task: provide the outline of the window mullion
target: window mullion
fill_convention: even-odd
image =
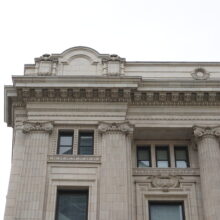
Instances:
[[[79,129],[74,129],[74,136],[73,151],[73,155],[77,155],[78,153],[78,145],[79,139],[78,141],[79,137],[78,139],[79,133]]]

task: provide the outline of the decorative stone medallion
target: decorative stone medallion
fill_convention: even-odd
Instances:
[[[210,74],[203,68],[198,68],[194,70],[191,75],[195,80],[205,80],[209,78],[210,76]]]

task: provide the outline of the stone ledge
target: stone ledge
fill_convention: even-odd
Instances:
[[[47,162],[50,163],[91,163],[100,164],[101,162],[101,156],[87,155],[48,155],[48,157]]]
[[[133,168],[133,176],[151,176],[164,174],[169,175],[189,176],[200,176],[200,173],[198,168]]]

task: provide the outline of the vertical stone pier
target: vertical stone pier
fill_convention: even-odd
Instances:
[[[194,134],[197,140],[198,152],[200,169],[200,173],[202,192],[203,204],[204,216],[204,220],[220,220],[220,149],[219,142],[220,130],[220,126],[216,127],[206,127],[194,126]]]
[[[121,123],[110,123],[100,122],[98,129],[102,138],[101,145],[102,143],[102,160],[100,176],[100,207],[99,220],[132,220],[132,209],[131,198],[132,194],[131,181],[132,176],[131,163],[131,145],[133,129],[131,125],[127,122]]]
[[[47,163],[47,155],[49,143],[49,134],[52,132],[53,126],[51,122],[32,122],[28,121],[23,123],[23,132],[25,135],[25,139],[24,146],[25,144],[24,159],[23,168],[21,172],[21,186],[18,193],[18,211],[16,214],[16,219],[23,220],[31,220],[29,219],[38,220],[42,220],[43,218],[44,200],[46,183]]]

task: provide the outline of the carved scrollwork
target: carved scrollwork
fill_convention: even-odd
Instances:
[[[220,126],[214,127],[208,127],[194,126],[193,129],[193,133],[196,139],[199,139],[204,137],[207,136],[220,137]]]
[[[53,125],[52,122],[40,122],[30,121],[27,121],[23,122],[23,133],[28,133],[32,132],[36,131],[34,132],[40,132],[38,131],[43,132],[41,131],[51,133],[53,129]]]
[[[151,183],[152,187],[157,188],[175,188],[179,186],[180,181],[178,181],[182,178],[178,176],[173,176],[161,174],[162,175],[154,176],[150,177],[151,181],[152,179]]]
[[[98,125],[98,130],[101,134],[109,132],[121,132],[126,134],[134,132],[133,131],[133,126],[128,122],[115,122],[111,123],[105,122],[100,122],[99,127]]]

